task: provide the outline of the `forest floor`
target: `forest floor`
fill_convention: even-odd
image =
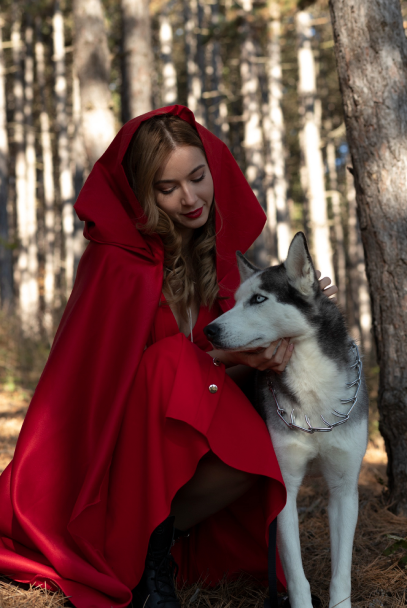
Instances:
[[[386,455],[382,439],[375,428],[377,421],[373,420],[372,435],[363,464],[359,482],[359,519],[354,542],[352,578],[352,608],[401,607],[407,605],[407,551],[400,546],[407,533],[407,519],[393,514],[385,498],[386,480]],[[327,493],[321,478],[309,478],[301,489],[298,502],[304,567],[312,588],[312,592],[321,599],[321,608],[327,608],[330,573],[330,563],[327,508]],[[203,589],[200,584],[179,591],[183,608],[263,608],[266,591],[252,580],[243,578],[234,582],[225,582],[214,589]],[[0,472],[4,469],[13,456],[17,439],[32,392],[10,383],[0,383]],[[56,594],[40,589],[23,589],[0,580],[0,608],[57,608],[69,605],[61,594]],[[373,409],[372,418],[376,417],[373,394]]]

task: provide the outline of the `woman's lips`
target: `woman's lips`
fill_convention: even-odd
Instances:
[[[192,219],[198,218],[202,214],[203,208],[203,207],[200,208],[187,214],[183,214],[185,218],[186,217]]]

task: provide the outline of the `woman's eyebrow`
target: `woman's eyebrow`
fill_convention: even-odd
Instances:
[[[166,179],[162,180],[159,180],[154,183],[154,185],[157,185],[161,183],[170,183],[176,181],[178,181],[174,179]],[[191,171],[187,176],[188,177],[195,173],[198,169],[206,167],[205,166],[204,164],[200,164]]]

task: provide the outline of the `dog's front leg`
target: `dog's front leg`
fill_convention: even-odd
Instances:
[[[330,597],[329,608],[339,606],[339,608],[351,608],[351,574],[352,552],[353,543],[358,514],[358,475],[360,468],[360,462],[356,462],[354,456],[349,454],[339,455],[336,450],[332,455],[325,460],[324,474],[330,491],[328,511],[330,528],[331,546],[332,577],[330,587]]]
[[[291,608],[312,608],[310,586],[306,578],[302,565],[297,504],[297,495],[304,476],[308,459],[307,451],[298,448],[284,447],[282,452],[277,454],[287,491],[287,502],[285,507],[278,516],[278,549],[287,581],[287,585]]]

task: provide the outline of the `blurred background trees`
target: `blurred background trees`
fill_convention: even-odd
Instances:
[[[19,313],[24,331],[33,335],[45,332],[50,338],[71,290],[79,258],[86,244],[72,206],[87,175],[124,121],[150,109],[177,102],[190,106],[204,125],[227,143],[269,217],[263,234],[250,252],[253,261],[263,266],[284,259],[290,238],[297,229],[306,231],[318,268],[336,280],[341,290],[341,301],[355,337],[370,350],[370,327],[361,324],[369,304],[360,292],[363,279],[363,256],[349,178],[345,169],[349,161],[327,2],[316,2],[301,10],[295,0],[151,0],[43,0],[35,2],[4,0],[1,11],[0,84],[0,288],[1,307]]]
[[[18,316],[25,336],[51,342],[74,281],[77,265],[86,243],[82,236],[83,228],[72,207],[88,173],[125,120],[151,109],[174,103],[189,105],[199,121],[228,145],[268,215],[263,233],[248,254],[260,267],[284,259],[291,236],[300,229],[306,233],[317,267],[339,285],[339,303],[345,315],[352,335],[362,346],[367,363],[373,364],[370,297],[365,271],[364,248],[359,227],[353,172],[356,148],[349,150],[335,58],[334,43],[328,0],[35,0],[2,0],[0,11],[0,303],[3,315]],[[402,13],[407,15],[407,1],[401,0]],[[340,0],[330,0],[333,8]]]

